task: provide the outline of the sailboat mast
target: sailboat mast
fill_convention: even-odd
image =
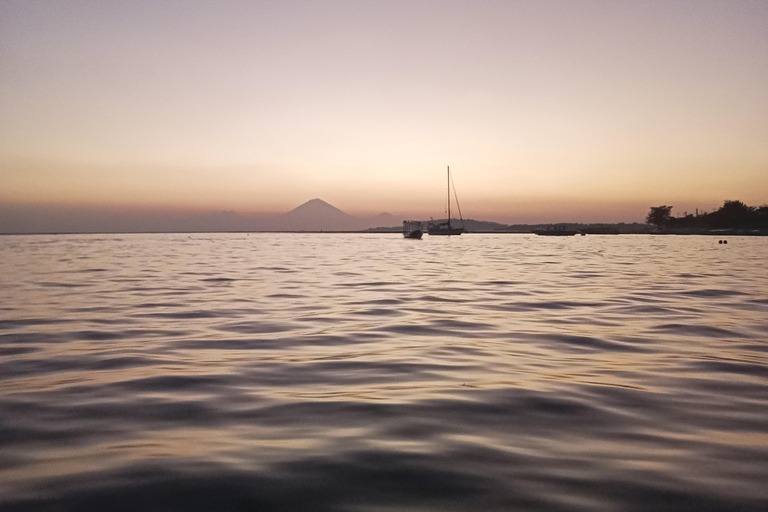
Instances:
[[[447,166],[447,181],[448,189],[447,187],[448,197],[448,225],[449,229],[451,227],[450,222],[451,218],[450,207],[450,168],[451,167]]]

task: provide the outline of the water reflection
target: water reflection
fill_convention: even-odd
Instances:
[[[768,327],[768,272],[762,263],[768,239],[733,237],[726,248],[705,237],[588,236],[564,239],[507,235],[470,235],[411,244],[398,235],[157,235],[0,237],[0,503],[4,510],[66,509],[291,510],[473,509],[494,510],[682,510],[764,509],[768,476],[768,362],[764,342]]]

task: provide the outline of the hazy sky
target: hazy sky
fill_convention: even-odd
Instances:
[[[444,210],[445,166],[451,164],[464,216],[513,222],[544,220],[642,220],[650,205],[673,204],[676,211],[718,207],[727,198],[757,205],[768,202],[768,0],[617,1],[264,1],[0,1],[0,206],[55,205],[166,208],[282,212],[317,196],[350,213],[439,216]]]

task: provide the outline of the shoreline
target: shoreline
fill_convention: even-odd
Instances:
[[[79,235],[138,235],[155,234],[178,235],[223,234],[357,234],[384,235],[401,234],[401,230],[383,231],[353,231],[331,230],[322,230],[318,231],[121,231],[77,232],[37,232],[15,233],[0,233],[0,236],[56,236]],[[658,233],[642,232],[608,233],[579,233],[571,236],[609,236],[632,235],[668,236],[768,236],[768,231],[754,232],[743,232],[736,230],[732,231],[725,231],[694,233],[656,232]],[[515,235],[538,235],[532,231],[465,231],[461,235],[486,234]]]

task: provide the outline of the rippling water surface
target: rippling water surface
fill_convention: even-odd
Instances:
[[[0,236],[0,508],[4,510],[311,510],[315,511],[452,510],[767,510],[768,500],[768,238],[730,238],[727,246],[710,237],[596,236],[556,238],[512,235],[469,235],[406,240],[398,235],[240,234],[182,235]]]

